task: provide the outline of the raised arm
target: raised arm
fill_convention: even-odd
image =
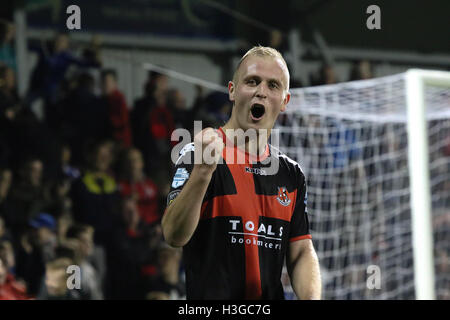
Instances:
[[[221,137],[211,128],[206,128],[194,137],[194,156],[195,162],[191,173],[186,184],[178,195],[166,209],[162,221],[162,228],[164,237],[167,243],[174,247],[179,247],[183,246],[189,241],[197,227],[199,221],[202,202],[211,179],[223,150],[224,145]],[[214,158],[204,160],[203,153],[204,150],[215,150],[212,152],[205,152],[205,154],[213,154]]]

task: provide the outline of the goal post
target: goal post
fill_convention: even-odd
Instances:
[[[308,183],[308,213],[314,245],[318,254],[321,267],[324,299],[450,299],[450,72],[412,69],[404,73],[384,77],[319,86],[291,89],[291,100],[285,112],[280,114],[275,127],[279,135],[280,149],[300,164]],[[285,289],[292,298],[291,288],[286,284]]]
[[[416,299],[423,300],[432,300],[436,299],[435,288],[433,245],[432,216],[431,209],[431,200],[429,156],[425,96],[425,85],[450,87],[450,72],[432,71],[416,69],[411,69],[406,72],[406,82],[405,86],[407,103],[407,118],[409,170],[411,196],[412,234],[413,242],[414,264],[415,287]]]

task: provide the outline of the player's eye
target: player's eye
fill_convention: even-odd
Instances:
[[[275,82],[270,82],[269,85],[270,88],[273,89],[277,89],[279,88],[279,84]]]
[[[247,79],[246,83],[250,85],[257,85],[257,83],[256,79],[252,78],[248,79]]]

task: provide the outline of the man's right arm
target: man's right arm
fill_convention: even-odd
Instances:
[[[203,171],[195,166],[188,181],[177,197],[167,208],[162,219],[162,228],[165,239],[168,244],[174,247],[179,247],[183,246],[188,242],[195,230],[199,221],[202,202],[210,181],[212,173]]]
[[[180,247],[185,245],[189,241],[197,227],[200,217],[202,203],[212,176],[217,166],[217,162],[222,153],[223,147],[223,142],[221,137],[211,128],[207,128],[194,137],[195,152],[195,164],[188,180],[176,199],[171,202],[167,208],[162,219],[162,229],[164,237],[167,243],[174,247]],[[216,151],[213,163],[210,161],[206,164],[203,158],[203,152],[207,148],[212,148]]]

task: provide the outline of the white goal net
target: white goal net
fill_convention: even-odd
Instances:
[[[408,157],[408,150],[406,73],[382,78],[291,90],[292,96],[286,112],[281,114],[276,125],[280,132],[280,149],[300,164],[308,180],[308,210],[314,245],[319,257],[321,267],[324,299],[416,299],[415,282],[412,225],[410,178],[408,162],[416,160]],[[425,99],[428,141],[433,243],[435,294],[437,299],[450,299],[450,83],[446,87],[425,85]],[[287,296],[293,290],[286,285]]]

